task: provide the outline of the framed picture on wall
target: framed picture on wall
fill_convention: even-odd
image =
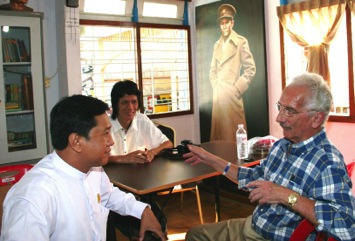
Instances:
[[[264,136],[269,134],[267,86],[266,59],[264,17],[264,2],[259,0],[225,0],[202,5],[196,7],[196,26],[197,48],[196,56],[197,62],[197,76],[201,135],[201,142],[217,140],[224,140],[235,141],[235,134],[238,124],[244,124],[250,138],[257,136]]]

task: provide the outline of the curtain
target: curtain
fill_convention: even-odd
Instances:
[[[353,14],[355,14],[355,1],[350,0],[349,2],[348,0],[348,4],[350,9]]]
[[[285,32],[290,36],[293,41],[304,48],[304,53],[307,58],[307,72],[311,72],[319,74],[328,82],[330,88],[330,77],[328,63],[328,51],[331,40],[334,38],[339,27],[341,20],[344,15],[346,3],[346,0],[310,0],[281,6],[277,7],[277,14]]]

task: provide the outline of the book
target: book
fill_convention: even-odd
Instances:
[[[25,62],[30,61],[30,57],[26,48],[24,41],[20,39],[8,38],[3,38],[2,42],[3,52],[3,61],[6,62]]]
[[[17,84],[5,84],[5,107],[6,111],[16,111],[21,110],[21,107],[20,102],[21,104],[20,97],[21,99],[20,86]]]
[[[34,106],[33,101],[33,91],[32,80],[31,76],[27,75],[22,75],[22,108],[25,110],[33,110]]]
[[[10,62],[10,58],[8,50],[7,41],[5,38],[2,40],[3,54],[3,61],[6,62]]]
[[[5,105],[6,110],[14,109],[18,110],[20,107],[19,103],[17,102],[6,102]]]
[[[23,40],[18,40],[18,43],[20,51],[20,61],[23,62],[30,61],[29,55],[24,42]]]
[[[21,103],[20,98],[21,98],[20,87],[18,84],[5,84],[5,104],[6,110],[13,110],[17,109],[18,110],[21,108],[20,103]]]

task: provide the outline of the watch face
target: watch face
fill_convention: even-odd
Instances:
[[[292,206],[297,202],[297,199],[299,194],[295,193],[294,193],[290,195],[288,199],[288,203]]]

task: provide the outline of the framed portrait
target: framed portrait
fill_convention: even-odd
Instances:
[[[267,77],[265,39],[264,16],[264,1],[256,0],[226,0],[206,4],[196,7],[196,34],[197,42],[196,53],[199,108],[201,135],[201,142],[217,140],[235,140],[235,134],[238,124],[245,123],[249,139],[256,136],[264,136],[269,134],[269,129],[267,87]]]

